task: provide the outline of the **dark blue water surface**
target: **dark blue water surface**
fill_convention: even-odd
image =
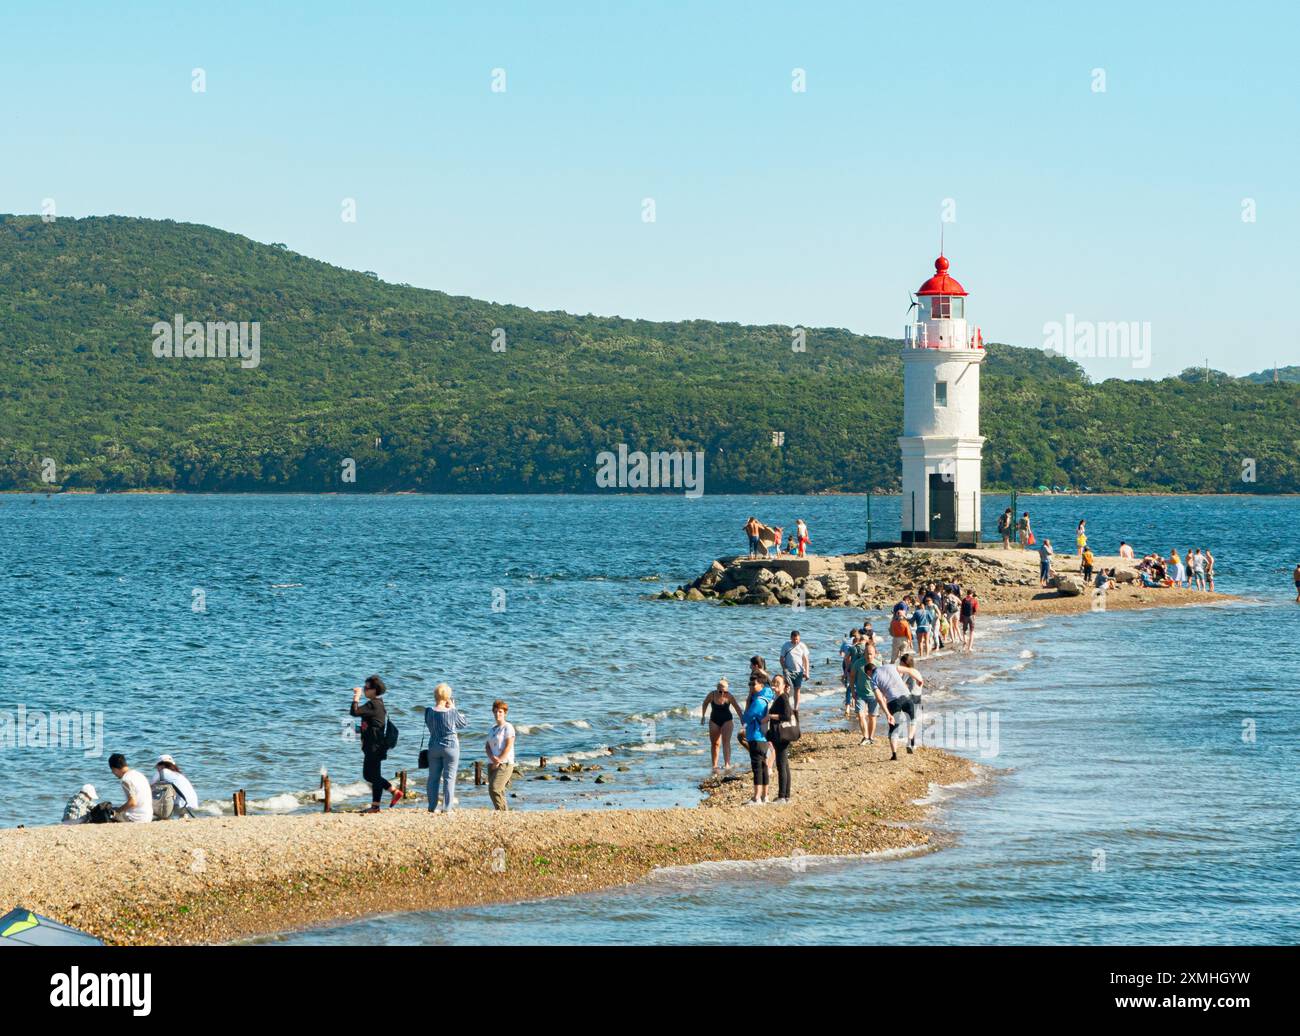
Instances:
[[[340,799],[360,801],[359,754],[345,715],[351,687],[373,671],[389,680],[391,712],[405,733],[389,769],[413,762],[423,709],[437,681],[448,680],[475,724],[463,739],[472,760],[498,696],[509,698],[523,760],[576,758],[602,767],[609,784],[515,781],[518,809],[690,804],[708,767],[698,703],[720,674],[740,686],[750,653],[775,656],[793,624],[812,642],[816,678],[834,680],[833,654],[855,611],[732,608],[650,601],[651,593],[694,577],[712,557],[744,547],[740,526],[750,513],[787,526],[805,517],[820,552],[858,550],[867,536],[865,497],[354,497],[8,496],[0,499],[0,678],[0,825],[56,822],[65,799],[85,780],[120,799],[105,760],[115,750],[144,765],[170,751],[193,778],[208,812],[227,810],[231,791],[244,788],[252,811],[308,810],[324,766]],[[1300,502],[1292,498],[1022,497],[1040,534],[1069,545],[1077,518],[1088,517],[1091,543],[1110,553],[1123,537],[1142,550],[1210,546],[1218,561],[1218,589],[1251,598],[1241,605],[986,622],[976,656],[928,663],[932,711],[981,715],[987,742],[951,745],[982,763],[975,786],[936,795],[940,850],[906,858],[798,860],[685,867],[611,893],[479,909],[387,917],[289,936],[287,941],[480,943],[1295,942],[1300,929],[1299,614],[1291,584]],[[3,741],[22,707],[30,719],[54,712],[103,713],[103,749]],[[873,539],[897,535],[897,497],[872,501]],[[756,884],[781,892],[782,911],[754,910]],[[461,784],[462,806],[486,806],[484,790]],[[809,707],[831,724],[832,692]],[[1007,500],[985,498],[986,529]]]

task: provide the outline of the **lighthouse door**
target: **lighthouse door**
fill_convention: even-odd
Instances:
[[[955,483],[950,474],[947,478],[942,474],[937,473],[929,475],[929,493],[930,507],[929,536],[931,541],[956,542],[956,530]]]

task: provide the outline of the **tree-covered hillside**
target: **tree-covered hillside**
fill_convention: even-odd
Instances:
[[[854,490],[897,487],[901,394],[900,343],[831,329],[808,329],[805,352],[792,351],[791,329],[695,321],[664,323],[531,311],[387,283],[209,227],[114,217],[54,221],[9,216],[0,221],[0,488],[168,488],[215,491],[595,491],[596,454],[606,449],[705,451],[708,492]],[[1105,489],[1300,491],[1300,384],[1170,380],[1088,382],[1074,363],[1041,351],[991,344],[982,377],[988,486],[1074,485]],[[153,326],[178,314],[191,321],[259,321],[260,363],[246,369],[237,358],[157,358]],[[1256,482],[1240,481],[1246,458],[1255,460]],[[356,482],[340,478],[348,458],[356,462]],[[772,432],[785,432],[784,446],[773,447]]]

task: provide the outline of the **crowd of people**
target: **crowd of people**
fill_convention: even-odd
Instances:
[[[1173,548],[1167,558],[1157,553],[1149,553],[1133,565],[1143,586],[1150,588],[1175,587],[1213,592],[1215,559],[1209,549],[1188,547],[1183,555]],[[1076,547],[1080,578],[1095,590],[1114,589],[1117,584],[1117,568],[1097,565],[1095,556],[1087,541],[1086,520],[1081,519],[1076,526]],[[1044,539],[1038,548],[1040,562],[1039,575],[1040,587],[1050,587],[1056,576],[1056,554],[1050,539]],[[1125,561],[1136,562],[1135,550],[1127,541],[1120,541],[1118,556]]]

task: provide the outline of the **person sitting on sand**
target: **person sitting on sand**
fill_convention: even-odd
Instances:
[[[708,721],[711,750],[712,770],[719,773],[719,751],[721,747],[725,769],[731,769],[731,738],[733,727],[732,711],[738,718],[743,716],[741,708],[729,690],[728,681],[724,677],[717,682],[715,689],[706,696],[702,705],[701,716],[701,725]]]
[[[788,538],[785,550],[785,554],[789,556],[795,556],[797,552],[797,546],[795,537],[792,533]]]
[[[198,807],[199,801],[197,794],[190,780],[182,772],[171,755],[165,754],[160,756],[156,764],[155,777],[150,786],[156,788],[164,784],[172,786],[174,790],[174,804],[171,816],[193,816],[193,810]]]
[[[390,809],[403,798],[403,793],[384,778],[381,771],[382,763],[387,758],[387,713],[382,697],[386,692],[386,686],[378,675],[372,675],[366,678],[362,687],[354,687],[350,715],[360,718],[360,741],[363,754],[363,777],[372,787],[372,804],[366,813],[379,813],[383,791],[391,791]],[[364,704],[360,701],[363,695],[366,699]]]
[[[440,791],[443,803],[442,813],[452,813],[455,802],[455,786],[459,756],[459,743],[458,732],[468,727],[468,720],[456,707],[451,686],[443,681],[435,686],[435,704],[425,709],[425,721],[429,734],[429,775],[427,781],[428,813],[438,812],[437,806]]]
[[[115,820],[128,823],[149,822],[153,821],[152,797],[147,779],[138,771],[128,767],[125,756],[120,753],[113,753],[108,761],[111,772],[120,780],[122,788],[127,797],[125,803],[115,809]]]
[[[1040,558],[1040,587],[1047,587],[1051,578],[1052,558],[1054,554],[1050,539],[1045,538],[1040,546],[1038,551]]]
[[[1122,559],[1132,560],[1134,556],[1133,548],[1125,541],[1121,541],[1119,549],[1119,557]]]
[[[1100,568],[1097,573],[1094,580],[1094,589],[1103,591],[1107,590],[1116,589],[1116,584],[1114,580],[1115,569],[1110,569]]]
[[[917,669],[901,665],[869,666],[868,672],[873,692],[886,718],[891,749],[891,761],[897,760],[897,732],[901,724],[901,716],[906,715],[909,721],[907,752],[914,753],[917,730],[916,710],[920,700],[909,691],[909,683],[922,688],[925,682]]]
[[[65,825],[81,824],[87,822],[91,811],[98,797],[96,790],[93,785],[86,783],[72,797],[65,806],[61,823]]]
[[[765,685],[763,679],[757,675],[752,675],[749,682],[749,693],[742,717],[747,750],[750,755],[753,778],[753,796],[748,805],[766,804],[769,779],[768,753],[770,746],[766,733],[769,710],[775,696],[771,688]]]

